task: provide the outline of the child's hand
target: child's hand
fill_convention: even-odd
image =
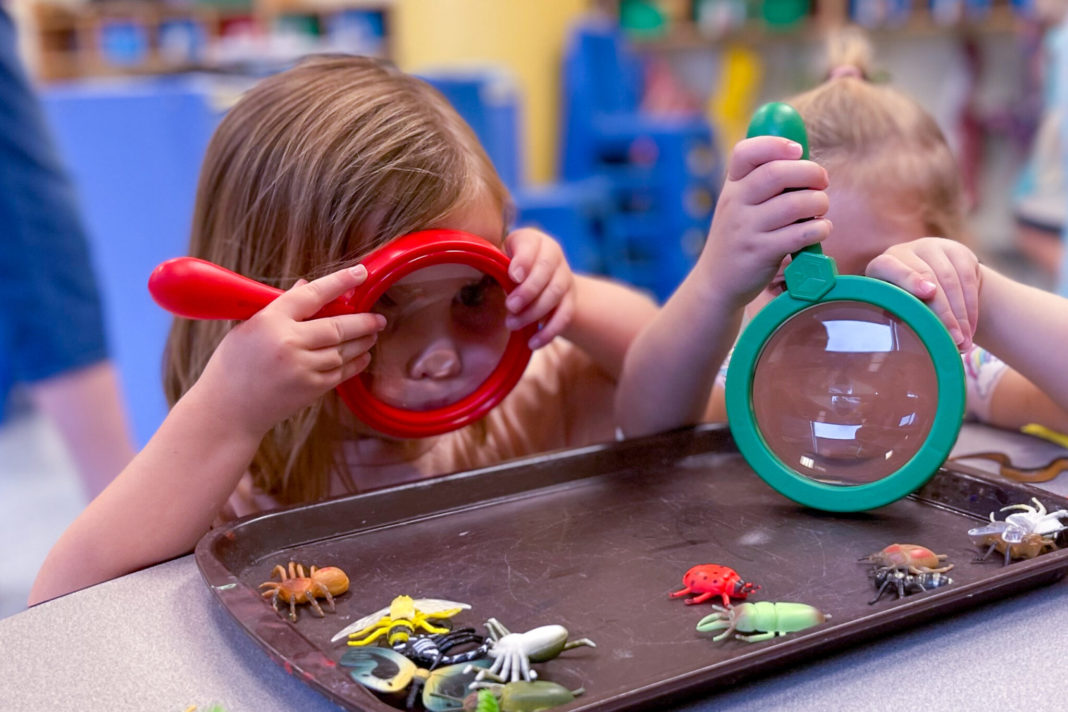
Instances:
[[[831,229],[830,221],[820,218],[828,209],[828,199],[824,190],[828,185],[828,177],[824,168],[811,161],[799,160],[802,153],[801,145],[780,137],[760,136],[743,140],[737,144],[730,158],[727,178],[717,202],[707,242],[697,265],[709,286],[726,296],[732,306],[745,305],[772,280],[785,256],[827,237]]]
[[[387,320],[380,314],[366,313],[318,318],[311,318],[328,303],[363,283],[367,276],[366,268],[358,264],[310,282],[300,281],[248,320],[234,327],[223,339],[209,361],[197,385],[213,394],[213,401],[240,425],[245,425],[254,433],[265,433],[273,426],[310,404],[333,388],[364,370],[370,361],[369,351]]]
[[[866,268],[866,275],[893,283],[926,302],[945,325],[960,350],[964,351],[971,347],[978,319],[980,280],[979,262],[974,253],[959,242],[941,238],[924,238],[892,246],[871,261]]]
[[[511,330],[518,330],[529,324],[547,319],[529,342],[530,349],[537,349],[547,344],[566,329],[570,323],[575,310],[574,277],[559,244],[551,237],[536,229],[522,228],[510,233],[505,242],[505,248],[511,259],[509,275],[518,285],[509,295],[506,301],[507,315],[506,326]]]

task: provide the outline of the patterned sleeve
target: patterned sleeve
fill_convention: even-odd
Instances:
[[[965,419],[983,422],[989,421],[992,396],[998,382],[1008,368],[1006,364],[988,351],[978,346],[974,346],[962,355],[965,375],[966,397]]]
[[[733,353],[733,347],[728,353],[728,354],[721,365],[715,377],[715,386],[721,389],[725,389],[727,373]]]

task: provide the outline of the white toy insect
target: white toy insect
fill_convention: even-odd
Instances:
[[[477,683],[487,679],[501,684],[521,680],[534,681],[538,674],[530,668],[531,663],[542,662],[555,658],[565,650],[581,646],[596,647],[595,643],[587,638],[568,641],[568,630],[560,625],[548,625],[539,627],[523,633],[512,633],[493,617],[485,621],[491,645],[487,655],[494,660],[489,669],[480,670],[471,688],[478,687]]]
[[[1004,561],[1006,565],[1013,559],[1029,559],[1056,548],[1056,544],[1051,535],[1068,528],[1060,519],[1068,516],[1068,510],[1063,509],[1048,513],[1043,504],[1036,498],[1031,498],[1035,506],[1020,504],[1005,506],[998,511],[1023,510],[1008,515],[1001,521],[995,519],[995,512],[990,512],[990,525],[969,530],[968,534],[975,546],[988,547],[980,560],[985,559],[995,550],[1004,553]]]

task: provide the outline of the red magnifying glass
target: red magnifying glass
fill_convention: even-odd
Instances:
[[[458,429],[483,417],[509,393],[521,377],[532,355],[527,341],[538,330],[535,323],[514,332],[506,329],[504,297],[517,285],[508,277],[509,258],[499,247],[479,237],[453,230],[427,230],[397,238],[361,260],[369,274],[363,285],[323,307],[313,318],[374,311],[386,315],[387,324],[372,350],[371,364],[364,372],[336,387],[343,401],[364,424],[384,434],[406,438],[427,437]],[[160,264],[149,278],[149,291],[159,305],[178,316],[193,319],[246,320],[283,293],[280,289],[249,279],[213,263],[190,257],[179,257]]]

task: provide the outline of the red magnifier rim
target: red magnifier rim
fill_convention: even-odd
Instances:
[[[528,342],[538,328],[535,323],[511,333],[498,366],[475,391],[449,406],[423,411],[406,410],[381,401],[370,392],[360,374],[339,385],[337,391],[348,408],[366,425],[384,434],[407,438],[429,437],[461,428],[483,417],[505,397],[519,381],[532,355]],[[368,313],[381,296],[398,280],[418,270],[445,264],[464,264],[493,277],[509,294],[517,286],[508,275],[509,259],[499,247],[477,236],[455,230],[427,230],[400,237],[371,254],[362,263],[368,270],[368,280],[347,299],[354,313]]]

